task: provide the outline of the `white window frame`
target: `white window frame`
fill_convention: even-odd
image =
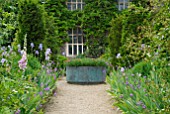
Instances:
[[[84,53],[85,49],[86,49],[84,45],[85,41],[85,39],[83,35],[83,32],[81,28],[77,27],[78,28],[72,29],[70,31],[71,33],[68,32],[68,34],[70,42],[67,42],[66,45],[66,50],[65,50],[67,58],[68,57],[75,57],[80,54],[82,54]],[[79,45],[81,48],[81,53],[80,53],[79,49]],[[68,51],[70,51],[69,46],[71,46],[71,53]],[[76,50],[74,50],[74,46],[76,46]],[[77,40],[74,39],[75,37],[76,39]],[[76,30],[76,34],[75,32]],[[80,31],[82,32],[79,32]],[[79,40],[80,39],[82,40]]]
[[[68,9],[72,11],[79,9],[79,10],[83,10],[83,8],[85,4],[83,1],[84,0],[67,0],[66,4]],[[79,6],[80,4],[80,8]],[[70,6],[70,7],[69,8],[69,6]]]
[[[118,0],[118,10],[120,10],[120,11],[124,9],[128,8],[129,4],[129,0]]]

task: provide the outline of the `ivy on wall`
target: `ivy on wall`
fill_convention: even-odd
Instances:
[[[86,4],[82,13],[81,20],[81,25],[85,34],[85,39],[86,37],[87,41],[86,45],[88,46],[87,55],[87,56],[92,57],[98,57],[102,55],[105,51],[106,44],[107,42],[106,37],[107,37],[110,26],[110,22],[113,17],[115,16],[115,12],[117,12],[116,3],[112,0],[95,0],[97,1],[91,0],[85,0],[85,2]]]
[[[56,25],[58,28],[58,37],[62,39],[64,44],[65,41],[67,41],[67,30],[68,30],[77,26],[79,26],[82,28],[85,35],[86,41],[86,45],[88,48],[87,53],[86,51],[86,56],[91,57],[98,57],[102,54],[104,53],[106,44],[107,42],[106,37],[107,37],[111,19],[115,16],[115,13],[117,10],[115,2],[112,0],[96,0],[98,1],[90,0],[84,0],[85,4],[85,6],[83,10],[79,10],[71,11],[68,10],[66,4],[67,0],[47,0],[45,4],[46,10],[49,14],[50,15],[54,16]]]

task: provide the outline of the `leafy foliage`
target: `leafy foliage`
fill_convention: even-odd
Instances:
[[[139,6],[140,2],[135,2],[136,6],[132,5],[131,4],[130,8],[122,12],[118,17],[123,17],[123,20],[120,22],[128,22],[129,25],[127,26],[126,23],[122,23],[122,29],[116,29],[116,25],[112,25],[113,31],[121,31],[119,35],[122,37],[117,42],[121,44],[118,49],[113,51],[114,55],[110,56],[115,59],[112,60],[113,65],[117,65],[117,70],[112,71],[111,77],[108,78],[108,82],[111,86],[111,90],[109,91],[116,101],[115,105],[119,107],[123,112],[128,114],[135,113],[165,113],[165,114],[170,112],[169,103],[170,105],[170,93],[169,89],[168,89],[170,85],[169,81],[170,75],[169,68],[169,40],[170,42],[169,35],[170,31],[169,16],[170,11],[169,10],[170,2],[162,0],[152,0],[148,2],[146,1],[144,2],[149,4],[143,4]],[[110,37],[116,39],[115,35],[111,31]],[[132,19],[135,25],[132,25],[128,19]],[[125,29],[124,26],[128,27],[128,29]],[[118,44],[110,43],[113,45],[117,45]],[[121,73],[119,70],[120,66],[121,68]],[[126,66],[125,69],[121,66]],[[113,46],[109,48],[111,50]],[[137,18],[142,17],[139,19]],[[135,21],[138,20],[139,22]],[[129,14],[126,13],[129,12]],[[118,32],[115,33],[118,34]]]
[[[105,51],[106,44],[107,42],[106,38],[108,34],[108,29],[109,31],[110,24],[109,24],[113,16],[114,18],[115,14],[115,13],[117,10],[115,3],[113,0],[100,0],[96,1],[92,0],[85,0],[86,5],[85,6],[83,12],[82,10],[82,15],[80,18],[81,22],[82,22],[81,26],[83,29],[84,34],[85,32],[86,44],[88,48],[87,55],[87,56],[92,57],[98,57],[102,55]]]
[[[66,66],[106,66],[106,64],[103,60],[97,59],[85,58],[81,58],[83,59],[73,59],[67,62],[66,61]]]
[[[19,14],[18,18],[19,24],[19,30],[17,32],[17,37],[16,42],[19,44],[23,44],[24,40],[23,37],[24,39],[25,34],[27,34],[27,40],[28,44],[30,44],[32,41],[35,45],[35,47],[38,47],[38,44],[42,42],[45,39],[46,35],[45,25],[44,10],[43,6],[38,4],[38,0],[26,0],[22,1],[22,0],[19,3]],[[31,50],[31,49],[30,45],[26,45],[29,53]],[[20,46],[23,47],[23,46],[24,45]]]
[[[16,22],[17,16],[17,8],[18,10],[17,4],[17,0],[12,0],[14,1],[8,0],[0,0],[0,46],[3,45],[7,45],[5,46],[12,44],[10,43],[14,40],[15,36],[15,32],[17,27],[17,20]]]
[[[18,67],[18,62],[21,57],[20,53],[17,53],[12,50],[14,49],[10,47],[6,48],[5,47],[1,48],[0,53],[2,55],[0,58],[1,62],[0,63],[0,91],[1,91],[0,96],[0,103],[1,101],[0,108],[0,113],[7,114],[21,113],[24,114],[30,114],[38,112],[42,113],[42,104],[44,104],[49,96],[51,95],[55,88],[55,83],[58,76],[58,73],[51,67],[51,63],[48,63],[48,66],[47,64],[42,67],[40,61],[39,63],[38,59],[31,55],[27,55],[28,63],[27,62],[27,67],[24,71]]]

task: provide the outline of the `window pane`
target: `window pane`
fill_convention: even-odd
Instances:
[[[72,2],[76,2],[76,0],[72,0]]]
[[[123,8],[124,10],[123,5],[119,5],[119,10],[123,10]]]
[[[77,2],[81,2],[81,0],[77,0]]]
[[[86,46],[83,46],[83,52],[87,51],[86,50]]]
[[[77,44],[77,37],[75,36],[73,36],[74,40],[73,38],[75,44],[76,42]]]
[[[79,54],[82,54],[82,45],[79,45]]]
[[[74,45],[74,55],[77,55],[77,45]]]
[[[128,5],[125,5],[125,9],[128,8]]]
[[[84,36],[83,39],[83,43],[87,42],[86,41]]]
[[[73,34],[77,34],[77,29],[74,29],[73,32]]]
[[[68,10],[71,10],[71,4],[69,2],[67,5]]]
[[[72,43],[72,36],[69,36],[69,43]]]
[[[82,43],[82,37],[80,36],[78,36],[78,43]]]
[[[82,4],[82,10],[84,8],[85,4]]]
[[[72,35],[72,30],[69,30],[68,33],[70,35]]]
[[[72,45],[69,45],[69,55],[72,55]]]
[[[71,2],[71,0],[68,0],[68,2]]]
[[[78,28],[78,34],[82,34],[82,32],[81,28]]]
[[[72,4],[72,10],[76,10],[76,4]]]
[[[81,4],[79,2],[77,7],[79,8],[77,9],[81,9]]]

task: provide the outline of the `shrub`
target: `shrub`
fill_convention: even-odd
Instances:
[[[106,66],[106,64],[103,60],[97,59],[84,58],[82,59],[73,59],[67,62],[66,61],[66,66],[77,66],[75,67],[80,66]]]
[[[21,0],[19,3],[19,15],[18,13],[19,28],[17,32],[17,36],[16,41],[17,44],[23,44],[24,40],[23,37],[24,39],[25,34],[27,34],[27,40],[28,44],[32,43],[32,42],[34,43],[36,48],[38,48],[38,45],[44,40],[46,36],[45,24],[45,20],[44,13],[45,15],[44,7],[42,5],[38,4],[38,0]],[[29,45],[27,45],[27,49],[30,54],[31,51],[31,46]],[[23,48],[23,45],[21,45],[21,48]]]
[[[151,70],[152,70],[151,62],[147,61],[149,62],[145,61],[141,61],[143,62],[140,62],[134,65],[134,67],[132,69],[132,73],[136,74],[137,73],[142,74],[142,76],[148,76],[149,75]]]

